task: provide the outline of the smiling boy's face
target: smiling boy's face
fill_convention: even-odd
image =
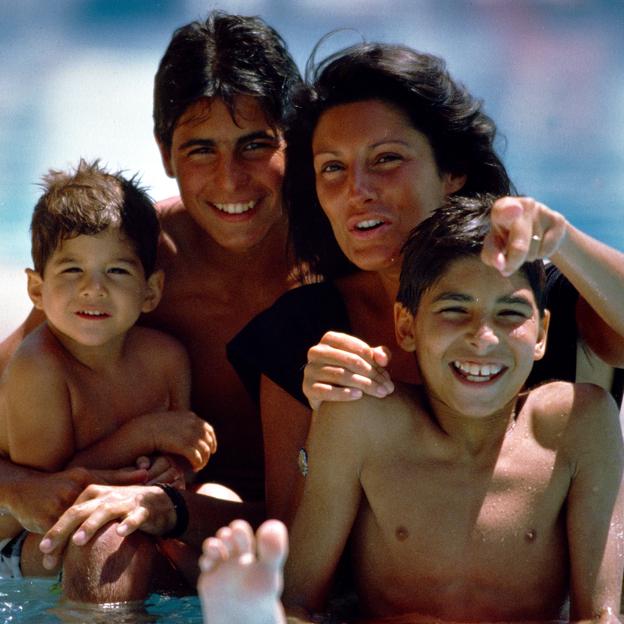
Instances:
[[[508,278],[482,263],[479,257],[465,257],[452,262],[438,281],[423,293],[415,317],[399,303],[394,311],[398,343],[407,351],[414,351],[430,398],[441,403],[457,413],[478,417],[491,415],[511,401],[523,387],[535,360],[540,359],[544,354],[549,313],[540,318],[534,294],[525,276],[518,271]]]

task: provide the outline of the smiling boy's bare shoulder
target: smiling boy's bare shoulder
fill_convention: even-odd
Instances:
[[[406,426],[410,426],[421,416],[425,414],[423,407],[420,387],[397,383],[395,391],[383,399],[365,395],[359,400],[347,402],[327,402],[323,404],[317,413],[317,417],[327,421],[326,426],[334,429],[338,427],[351,429],[354,435],[359,435],[362,431],[377,433],[402,430]]]
[[[575,383],[558,381],[541,385],[530,392],[524,408],[529,410],[534,432],[541,442],[550,446],[555,446],[564,441],[572,446],[585,447],[593,440],[602,438],[605,431],[619,429],[619,411],[613,397],[603,388],[591,383]]]

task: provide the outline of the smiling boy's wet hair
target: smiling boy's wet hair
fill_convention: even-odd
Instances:
[[[486,236],[490,229],[490,221],[489,217],[492,205],[498,197],[493,195],[484,194],[472,197],[452,196],[447,199],[444,204],[413,229],[403,248],[403,255],[399,289],[396,300],[415,316],[423,293],[430,288],[443,276],[451,263],[460,258],[479,256]],[[545,272],[542,260],[523,263],[519,270],[526,278],[534,294],[540,315],[544,313],[544,300]]]
[[[119,172],[112,173],[100,166],[98,161],[89,163],[81,159],[77,167],[69,171],[51,170],[43,177],[41,185],[44,191],[35,206],[31,222],[31,251],[35,269],[42,277],[47,262],[63,240],[82,235],[96,235],[111,226],[116,226],[128,237],[141,261],[146,278],[154,272],[160,226],[156,211],[150,198],[135,177],[127,179]]]

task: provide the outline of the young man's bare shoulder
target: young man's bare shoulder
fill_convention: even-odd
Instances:
[[[165,269],[165,283],[169,276],[169,272],[178,265],[180,256],[187,258],[183,251],[193,247],[193,242],[197,232],[197,225],[189,215],[180,197],[173,197],[157,203],[156,207],[161,228],[161,234],[159,239],[158,258],[159,268]]]
[[[184,204],[179,196],[173,196],[166,199],[158,201],[155,205],[156,210],[161,221],[164,221],[185,210]]]
[[[169,334],[153,328],[136,325],[128,331],[129,344],[134,349],[139,349],[146,354],[156,356],[160,359],[165,358],[187,359],[187,352],[180,342],[174,337]]]

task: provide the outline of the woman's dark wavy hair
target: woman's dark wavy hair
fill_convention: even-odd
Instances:
[[[289,112],[293,91],[303,83],[300,73],[281,36],[260,18],[228,14],[220,11],[212,11],[205,20],[192,22],[176,30],[161,61],[155,77],[153,118],[155,136],[165,147],[170,148],[175,125],[190,105],[203,98],[221,98],[233,115],[235,98],[240,95],[250,95],[258,98],[263,110],[272,124],[282,127]]]
[[[480,192],[500,195],[515,194],[514,189],[503,164],[494,149],[496,125],[482,110],[482,103],[449,76],[444,60],[435,56],[418,52],[406,46],[377,43],[360,43],[338,52],[315,65],[313,54],[306,69],[307,86],[297,93],[294,101],[296,114],[287,131],[287,158],[284,194],[290,217],[290,233],[297,259],[314,274],[331,279],[357,270],[340,250],[316,195],[311,145],[314,131],[321,115],[333,106],[373,99],[386,102],[405,112],[414,127],[429,139],[439,172],[467,175],[467,183],[457,192],[468,197]]]

